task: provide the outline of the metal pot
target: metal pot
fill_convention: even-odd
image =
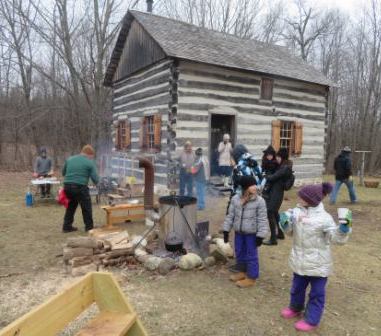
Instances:
[[[171,231],[167,236],[165,240],[165,247],[167,251],[174,252],[179,251],[183,249],[183,242],[180,237],[175,233],[177,232]]]

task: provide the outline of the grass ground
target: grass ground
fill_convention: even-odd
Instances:
[[[226,266],[217,266],[207,270],[190,272],[175,271],[164,277],[141,270],[112,269],[120,280],[122,287],[138,312],[150,335],[251,335],[255,336],[270,335],[296,335],[291,322],[282,320],[279,316],[280,309],[287,304],[292,273],[287,264],[291,243],[289,239],[274,247],[260,247],[261,277],[254,288],[240,290],[228,281]],[[63,208],[53,204],[42,204],[29,209],[24,206],[24,198],[29,174],[0,173],[0,328],[9,323],[60,290],[65,285],[74,279],[66,274],[60,257],[62,246],[67,236],[61,233]],[[381,189],[358,188],[359,203],[351,207],[346,201],[346,191],[342,189],[337,206],[350,206],[354,214],[354,232],[347,246],[334,246],[335,271],[329,280],[326,310],[320,328],[312,335],[337,336],[381,336],[381,209]],[[223,220],[226,199],[208,199],[208,209],[198,214],[198,220],[209,220],[213,231],[217,232]],[[98,207],[94,205],[94,214],[96,226],[104,223],[104,215]],[[295,205],[295,191],[290,191],[282,207],[287,208]],[[76,218],[77,226],[83,230],[81,215],[79,211]],[[337,208],[327,205],[329,211],[334,215]],[[133,226],[135,231],[143,230],[143,227]]]

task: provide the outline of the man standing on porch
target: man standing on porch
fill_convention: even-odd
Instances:
[[[191,169],[195,160],[195,155],[192,149],[192,144],[190,141],[186,141],[184,145],[184,149],[179,158],[180,162],[180,196],[185,196],[185,189],[187,189],[186,196],[193,196],[193,177],[191,173]]]
[[[219,157],[219,172],[223,177],[224,187],[228,187],[229,185],[229,179],[231,175],[232,171],[232,145],[230,141],[230,135],[228,134],[224,134],[223,137],[223,141],[219,143],[218,149]]]

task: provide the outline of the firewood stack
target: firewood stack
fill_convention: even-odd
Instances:
[[[68,238],[67,242],[63,249],[63,258],[65,263],[68,267],[69,272],[74,276],[85,274],[90,271],[94,271],[98,270],[100,266],[119,266],[127,264],[136,264],[133,245],[129,240],[127,231],[122,231],[124,232],[111,233],[100,238],[84,237],[74,237]]]

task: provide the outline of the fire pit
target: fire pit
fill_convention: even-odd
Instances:
[[[180,250],[183,246],[186,249],[193,249],[197,247],[197,240],[195,236],[196,220],[196,205],[197,199],[193,197],[173,195],[159,197],[160,213],[164,214],[161,219],[160,226],[159,239],[161,243],[161,248],[165,248],[172,251],[174,247],[172,243],[174,241]]]

